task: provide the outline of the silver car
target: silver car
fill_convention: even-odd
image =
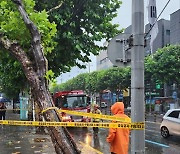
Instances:
[[[169,137],[171,135],[176,135],[180,136],[180,109],[171,109],[170,111],[169,109],[163,117],[163,119],[160,127],[161,133],[161,135],[165,138]]]

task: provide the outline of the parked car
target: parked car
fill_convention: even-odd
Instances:
[[[101,102],[101,108],[106,108],[107,107],[107,103],[105,102]]]
[[[162,124],[161,122],[160,128],[162,137],[166,138],[170,136],[171,135],[176,135],[180,136],[180,109],[171,109],[170,111],[169,109],[163,117]]]

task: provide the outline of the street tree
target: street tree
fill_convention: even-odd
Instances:
[[[100,39],[105,39],[107,40],[112,37],[121,32],[121,30],[117,30],[118,25],[111,22],[113,18],[117,16],[117,9],[120,7],[121,1],[117,0],[103,0],[99,1],[87,0],[67,0],[64,2],[60,0],[35,0],[35,4],[32,0],[28,0],[28,5],[33,5],[37,11],[47,12],[49,21],[56,23],[57,29],[56,37],[52,37],[54,30],[50,30],[46,24],[40,24],[43,20],[43,14],[37,16],[37,14],[32,16],[33,21],[36,21],[42,36],[42,41],[48,61],[48,67],[55,73],[53,77],[58,77],[61,73],[69,71],[71,67],[77,65],[84,68],[85,67],[84,62],[89,62],[90,58],[89,57],[90,53],[97,55],[102,47],[94,43],[102,40]],[[27,36],[22,35],[24,34],[21,30],[24,28],[23,23],[18,23],[13,20],[12,22],[11,27],[5,27],[10,29],[14,28],[13,32],[16,30],[16,37],[18,33],[19,38],[24,37],[24,41],[21,43],[28,48],[29,40],[29,35],[27,32]],[[13,79],[8,81],[12,84],[16,84]],[[54,41],[49,41],[49,37],[51,37]],[[32,8],[29,13],[34,11]],[[22,26],[19,30],[18,28],[18,27]],[[45,34],[49,31],[48,35]],[[13,28],[12,25],[16,25]],[[5,16],[3,15],[3,16],[5,20]],[[23,78],[23,75],[20,77]]]
[[[144,72],[145,78],[144,80],[145,84],[145,92],[149,93],[149,97],[151,97],[151,92],[153,92],[154,87],[154,83],[155,83],[157,79],[155,78],[155,74],[153,73],[154,67],[155,62],[152,57],[154,56],[150,55],[146,57],[145,58],[144,62],[145,74]]]
[[[102,93],[104,89],[105,90],[109,90],[112,92],[116,93],[121,91],[125,89],[130,87],[131,77],[130,69],[129,67],[127,68],[112,68],[105,70],[96,71],[89,73],[84,73],[77,76],[72,79],[71,79],[64,83],[56,86],[62,86],[63,88],[63,90],[75,90],[80,89],[85,91],[91,95],[93,95],[97,93]]]
[[[88,77],[86,79],[86,84],[87,82],[86,86],[86,90],[90,96],[94,95],[97,91],[97,87],[98,77],[98,71],[94,71],[94,72],[89,73]]]
[[[116,35],[122,31],[117,29],[118,25],[112,23],[113,18],[117,17],[117,9],[120,7],[121,1],[117,0],[100,0],[96,1],[92,0],[68,0],[64,1],[60,0],[36,0],[36,10],[40,11],[46,9],[48,13],[49,20],[55,22],[57,26],[57,34],[55,40],[58,44],[53,51],[53,54],[48,53],[49,68],[52,69],[56,76],[60,75],[63,72],[69,71],[72,66],[78,66],[81,68],[85,68],[85,62],[90,62],[90,53],[97,55],[102,48],[102,46],[98,45],[97,42],[103,39],[108,40]],[[61,62],[58,61],[61,59]]]
[[[162,84],[166,83],[172,85],[173,83],[177,85],[178,89],[180,88],[180,77],[179,79],[180,73],[180,57],[179,59],[180,51],[180,45],[171,45],[166,47],[158,49],[156,53],[151,57],[147,57],[149,58],[148,63],[148,70],[154,75],[152,76],[157,82],[158,80],[158,84]]]
[[[47,76],[47,61],[45,57],[46,53],[51,51],[54,45],[51,41],[51,37],[54,36],[56,31],[55,24],[49,22],[47,18],[47,14],[45,11],[39,12],[35,12],[33,8],[34,6],[34,2],[30,0],[24,0],[23,2],[20,0],[14,0],[10,1],[1,1],[0,4],[0,40],[1,50],[5,52],[7,51],[20,62],[21,66],[29,84],[32,90],[32,94],[34,99],[38,106],[41,111],[53,106],[52,98],[47,88],[47,82],[45,76]],[[56,151],[58,154],[65,153],[80,153],[74,141],[71,137],[69,133],[66,128],[62,127],[46,127],[50,135]],[[49,110],[42,113],[45,121],[52,121],[56,120],[61,121],[56,110]],[[39,26],[37,28],[36,24]],[[40,32],[42,35],[41,37]]]
[[[153,63],[151,63],[153,68],[152,70],[155,77],[159,80],[165,83],[169,83],[167,82],[174,80],[172,81],[179,84],[180,82],[180,77],[179,79],[180,73],[180,57],[179,59],[180,51],[180,45],[171,45],[157,50],[157,52],[153,55],[152,60],[153,58]]]
[[[77,1],[67,0],[66,2],[56,1],[36,1],[36,12],[34,9],[35,4],[33,0],[22,0],[16,0],[8,1],[2,0],[0,3],[0,41],[2,54],[7,51],[10,53],[8,59],[11,59],[11,56],[15,57],[17,61],[21,64],[22,70],[21,77],[25,76],[27,78],[24,78],[28,83],[32,91],[32,95],[40,110],[43,110],[53,105],[51,96],[47,88],[47,83],[46,79],[49,79],[51,75],[48,71],[48,67],[54,71],[56,76],[68,70],[73,66],[77,65],[84,68],[78,61],[86,62],[91,60],[88,57],[90,53],[97,54],[101,47],[95,44],[95,41],[99,41],[103,38],[108,39],[120,32],[117,28],[117,25],[111,24],[111,20],[117,15],[116,11],[119,7],[121,2],[117,0],[99,1],[96,2],[92,1]],[[79,153],[76,145],[65,128],[61,128],[47,127],[48,130],[53,142],[57,153]],[[49,110],[43,114],[45,121],[50,121],[54,120],[53,116],[60,121],[55,110]],[[47,63],[46,57],[48,57],[49,63]],[[15,80],[9,80],[12,84]],[[57,7],[57,2],[60,3]],[[44,11],[44,8],[49,11]],[[53,20],[57,23],[52,23]],[[13,65],[13,62],[8,64]]]
[[[100,84],[105,87],[103,88],[106,89],[107,89],[111,91],[116,93],[117,92],[120,90],[122,90],[129,87],[130,85],[130,75],[129,71],[130,72],[128,68],[120,68],[117,67],[109,69],[104,73],[103,79],[102,77]]]
[[[86,86],[87,82],[86,84],[86,78],[88,78],[88,73],[83,73],[81,74],[80,74],[73,78],[73,86],[72,84],[73,89],[77,90],[81,90],[86,91]]]

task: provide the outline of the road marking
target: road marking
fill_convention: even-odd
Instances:
[[[150,140],[146,140],[145,138],[145,142],[146,142],[157,145],[162,147],[169,148],[170,146],[156,142]],[[131,136],[130,137],[131,139]]]
[[[148,140],[145,140],[145,142],[151,143],[162,147],[169,148],[169,146],[167,145],[156,142]]]

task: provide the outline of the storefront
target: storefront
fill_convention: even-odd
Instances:
[[[162,114],[166,112],[166,111],[170,109],[174,109],[175,107],[175,102],[173,98],[171,97],[156,97],[154,98],[155,100],[155,112],[162,113]]]

